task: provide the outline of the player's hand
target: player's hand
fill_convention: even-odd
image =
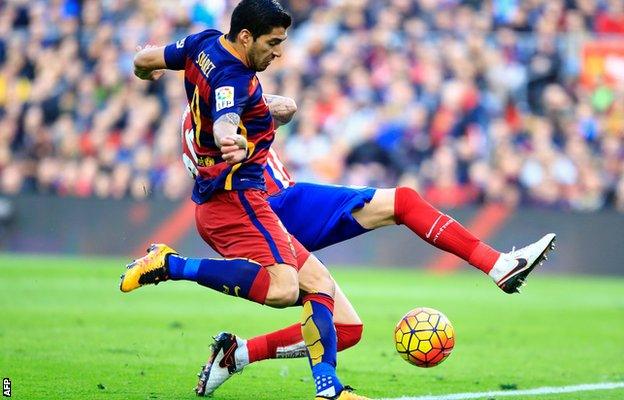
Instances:
[[[159,79],[164,75],[165,71],[163,70],[150,70],[139,68],[135,66],[134,71],[134,75],[143,80],[155,81]],[[139,45],[135,48],[137,53],[143,50],[158,48],[154,45],[146,45],[143,47]]]
[[[231,164],[231,165],[239,163],[243,161],[247,156],[247,151],[243,149],[240,149],[236,148],[236,150],[226,153],[224,153],[222,157],[226,162],[227,164]]]
[[[231,136],[227,136],[223,138],[219,141],[220,146],[235,146],[240,149],[247,149],[248,145],[246,138],[244,136],[237,134],[238,135]]]
[[[228,164],[236,164],[243,161],[247,156],[247,142],[245,138],[237,134],[237,137],[233,137],[229,136],[221,139],[220,143],[221,147],[222,157]]]

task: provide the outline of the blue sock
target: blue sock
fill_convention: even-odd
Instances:
[[[314,378],[316,391],[317,396],[321,396],[330,398],[338,394],[342,391],[343,387],[336,374],[335,367],[330,364],[323,362],[317,364],[312,367],[312,373]]]
[[[303,302],[302,334],[307,348],[317,395],[330,398],[341,392],[343,387],[336,374],[337,340],[332,311],[334,302],[331,297],[321,293],[304,295]]]
[[[229,295],[246,298],[264,305],[270,282],[270,277],[267,271],[259,264],[247,259],[199,259],[182,257],[176,254],[171,254],[166,257],[170,280],[184,280],[193,281],[199,284]]]
[[[197,281],[197,275],[201,260],[197,259],[190,259],[174,254],[168,255],[167,264],[169,269],[169,273],[170,279],[175,280],[184,280]]]

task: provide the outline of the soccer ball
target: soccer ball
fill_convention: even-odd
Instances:
[[[431,308],[419,307],[408,312],[397,324],[394,333],[396,349],[403,359],[413,365],[426,368],[436,366],[446,359],[453,349],[455,341],[455,334],[454,329],[447,317],[441,312]]]

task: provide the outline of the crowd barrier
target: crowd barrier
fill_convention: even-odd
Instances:
[[[194,206],[191,202],[114,200],[63,198],[52,196],[23,196],[0,198],[0,251],[32,253],[118,256],[134,257],[142,253],[151,241],[165,241],[185,255],[197,257],[216,256],[204,243],[196,232],[194,220]],[[576,213],[558,210],[526,209],[522,208],[507,213],[504,219],[496,219],[496,226],[487,229],[487,241],[497,249],[507,251],[513,246],[520,247],[551,231],[558,234],[557,248],[548,262],[548,272],[624,275],[624,214],[609,210],[589,213]],[[318,252],[317,256],[329,266],[357,266],[400,267],[457,269],[464,267],[466,263],[454,261],[413,234],[403,226],[383,228]],[[483,225],[484,208],[450,209],[448,213],[467,226]]]

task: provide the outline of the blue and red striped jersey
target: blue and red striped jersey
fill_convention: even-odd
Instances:
[[[263,173],[269,149],[274,139],[274,124],[269,109],[264,100],[262,89],[254,70],[250,69],[222,33],[216,30],[207,30],[187,37],[165,47],[165,59],[168,69],[184,70],[184,83],[189,105],[192,125],[192,135],[189,139],[190,150],[197,172],[192,198],[198,204],[206,202],[216,190],[225,190],[266,189]],[[243,162],[230,166],[222,159],[220,150],[215,143],[213,133],[213,122],[226,113],[235,113],[240,116],[239,133],[247,138],[249,147],[248,156]]]
[[[274,149],[270,147],[267,157],[267,162],[263,171],[266,184],[266,189],[269,195],[277,194],[287,187],[293,186],[295,182],[287,168],[281,160]],[[194,132],[191,117],[190,109],[188,106],[183,113],[181,131],[182,158],[185,165],[188,170],[194,178],[198,175],[200,166],[198,164],[198,156],[194,153],[193,146]]]

